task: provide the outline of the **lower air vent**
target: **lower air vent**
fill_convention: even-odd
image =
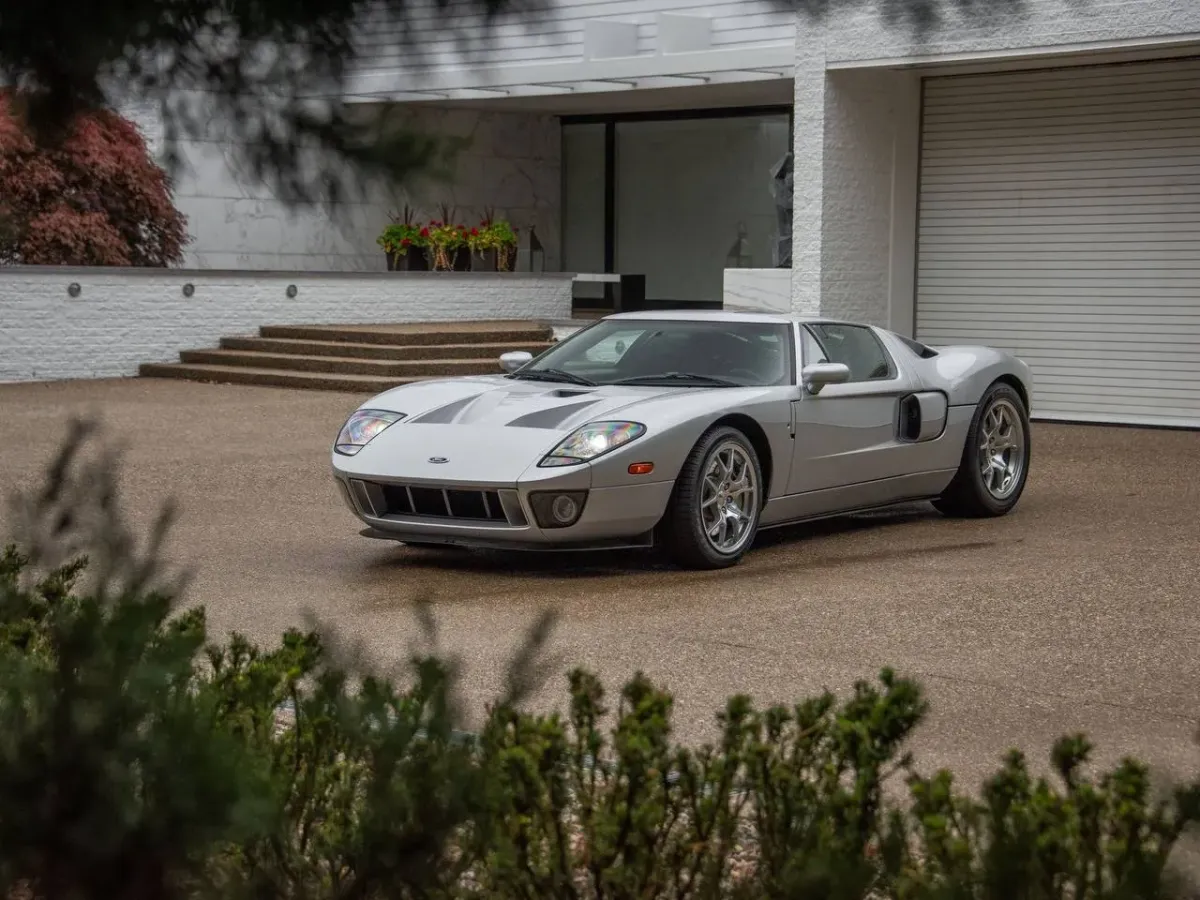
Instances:
[[[472,521],[505,523],[509,521],[498,491],[360,482],[362,487],[354,492],[361,502],[365,494],[369,501],[369,512],[377,517],[406,516]]]

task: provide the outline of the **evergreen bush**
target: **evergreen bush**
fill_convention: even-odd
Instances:
[[[319,632],[287,631],[277,646],[263,650],[237,634],[219,644],[208,637],[202,608],[178,606],[180,582],[165,575],[159,555],[168,515],[141,550],[118,507],[114,457],[82,458],[91,430],[77,425],[38,491],[13,506],[20,540],[0,556],[0,897],[58,900],[449,898],[632,900],[636,898],[895,898],[899,900],[1108,900],[1191,896],[1191,888],[1170,865],[1171,852],[1200,814],[1200,781],[1154,798],[1146,766],[1131,759],[1095,777],[1085,775],[1090,746],[1082,736],[1065,737],[1051,749],[1056,781],[1032,777],[1021,754],[1011,752],[977,797],[960,790],[948,771],[921,777],[904,748],[928,705],[919,685],[888,670],[840,700],[829,694],[763,710],[735,695],[720,715],[721,737],[713,745],[686,747],[671,736],[672,697],[639,674],[623,687],[612,710],[600,681],[584,669],[570,672],[568,708],[561,714],[536,715],[522,709],[552,622],[537,623],[480,731],[466,736],[455,697],[456,667],[436,652],[414,653],[402,679],[380,678],[344,659]],[[889,778],[906,778],[910,802],[897,803],[884,792]]]

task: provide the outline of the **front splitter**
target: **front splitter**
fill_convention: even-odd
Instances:
[[[403,543],[448,545],[466,548],[544,553],[551,552],[571,552],[634,549],[650,549],[655,546],[653,530],[633,537],[580,542],[526,542],[446,535],[434,535],[423,533],[406,533],[399,531],[386,531],[368,527],[359,532],[360,536],[372,539]]]

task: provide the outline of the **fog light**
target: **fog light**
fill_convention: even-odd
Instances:
[[[562,524],[568,524],[576,519],[578,514],[578,505],[573,497],[566,495],[560,495],[555,497],[551,505],[551,512],[555,521]]]
[[[556,492],[540,492],[531,495],[530,500],[539,526],[545,528],[563,528],[574,524],[580,518],[587,492]]]

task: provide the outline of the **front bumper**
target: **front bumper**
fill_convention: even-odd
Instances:
[[[535,550],[606,549],[649,546],[652,532],[665,513],[674,482],[656,481],[597,488],[591,486],[590,472],[586,465],[563,470],[552,477],[540,477],[526,484],[395,478],[333,470],[344,503],[366,526],[364,536],[400,541],[453,544],[470,547]],[[582,495],[582,509],[574,523],[564,527],[542,527],[533,503],[535,494],[559,492]]]

